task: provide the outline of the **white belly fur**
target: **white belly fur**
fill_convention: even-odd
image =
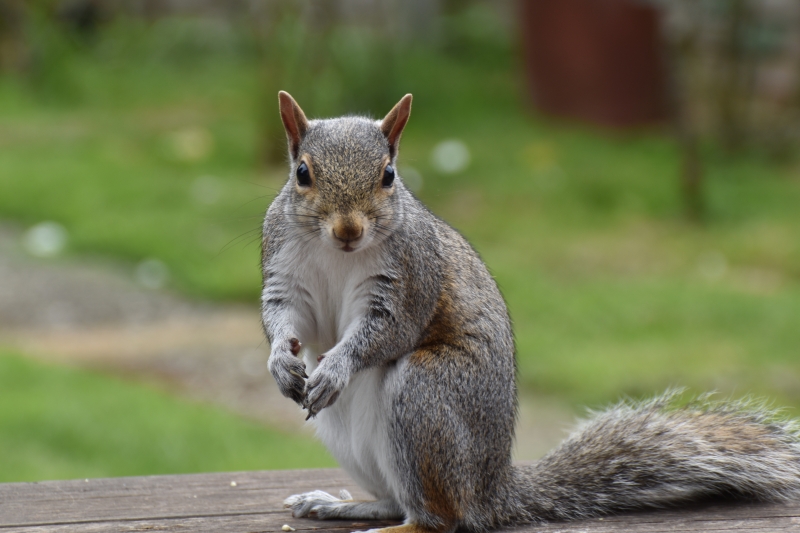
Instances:
[[[317,434],[326,446],[359,485],[379,499],[397,500],[396,494],[397,484],[391,463],[392,455],[387,431],[390,387],[399,371],[397,366],[365,370],[354,376],[335,404],[319,413],[315,422]]]
[[[381,272],[380,250],[368,249],[356,254],[347,254],[318,242],[313,242],[306,245],[279,252],[276,261],[285,262],[277,271],[292,274],[280,282],[298,286],[297,294],[309,294],[312,301],[296,300],[296,329],[304,346],[303,354],[309,376],[317,366],[317,356],[326,352],[342,340],[365,312],[372,285],[364,281]],[[386,498],[396,500],[398,485],[390,467],[392,453],[387,436],[387,422],[392,383],[405,364],[399,363],[389,367],[373,368],[355,374],[334,405],[321,411],[313,422],[318,436],[342,466],[360,486],[380,499]]]

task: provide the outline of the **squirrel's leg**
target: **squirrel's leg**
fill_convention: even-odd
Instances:
[[[292,509],[294,517],[307,517],[323,519],[348,519],[381,520],[403,519],[404,514],[398,505],[391,500],[363,501],[353,500],[351,495],[346,491],[342,491],[339,499],[323,491],[318,490],[310,492],[291,496],[284,501],[284,506]]]
[[[473,410],[475,401],[465,396],[470,388],[462,385],[482,370],[474,357],[452,345],[442,344],[420,349],[403,359],[398,365],[399,377],[387,385],[392,390],[386,390],[391,402],[388,439],[393,445],[399,491],[396,497],[407,516],[407,523],[401,526],[381,529],[381,533],[451,533],[461,526],[470,526],[477,509],[483,504],[479,491],[483,480],[478,470],[493,465],[475,454],[480,452],[483,443],[477,441],[475,428],[469,425],[478,417]]]

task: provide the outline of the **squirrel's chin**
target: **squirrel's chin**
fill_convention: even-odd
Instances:
[[[341,246],[336,247],[341,251],[345,253],[353,253],[358,252],[366,248],[368,243],[359,243],[352,245],[348,243],[348,244]]]
[[[359,251],[365,247],[362,243],[357,243],[353,246],[351,243],[343,244],[340,242],[330,240],[327,244],[332,248],[337,251],[345,253],[351,253]]]
[[[330,245],[336,250],[345,253],[350,254],[359,252],[365,249],[371,245],[373,239],[361,239],[357,242],[353,243],[354,242],[343,243],[340,241],[329,240],[328,243]]]

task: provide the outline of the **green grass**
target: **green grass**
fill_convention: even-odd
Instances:
[[[169,265],[177,287],[195,295],[214,298],[251,298],[259,282],[257,246],[249,248],[243,245],[257,239],[260,214],[273,190],[253,168],[254,124],[243,121],[241,117],[227,118],[225,109],[205,112],[204,105],[176,104],[139,108],[133,111],[88,108],[43,110],[33,107],[27,113],[5,119],[0,126],[0,171],[5,178],[0,181],[0,210],[3,215],[30,224],[42,220],[56,220],[68,228],[72,252],[99,252],[134,261],[157,256]],[[182,137],[210,138],[207,157],[201,161],[187,160],[177,147]],[[219,185],[219,194],[212,204],[197,201],[192,194],[194,182],[204,176],[211,176]]]
[[[653,395],[674,384],[741,395],[752,392],[800,407],[800,169],[796,161],[778,164],[754,154],[725,155],[712,146],[703,147],[708,213],[702,225],[685,221],[678,186],[679,157],[673,140],[657,130],[618,135],[546,120],[526,111],[517,64],[508,49],[497,48],[487,55],[407,51],[391,73],[397,81],[395,101],[409,91],[415,94],[413,115],[403,137],[399,168],[415,167],[425,179],[420,198],[472,240],[495,275],[508,300],[516,331],[521,386],[528,391],[557,395],[576,405],[606,403],[624,395]],[[254,56],[224,51],[185,62],[186,52],[155,53],[169,26],[149,30],[136,26],[93,50],[66,57],[52,76],[31,85],[5,78],[0,84],[0,217],[28,224],[54,219],[69,229],[69,254],[104,254],[131,262],[154,256],[169,265],[174,287],[194,297],[256,302],[259,284],[258,230],[261,215],[284,178],[284,167],[261,167],[263,118],[276,113],[275,83],[295,94],[310,117],[320,113],[301,98],[306,80],[266,83]],[[469,145],[473,162],[457,176],[437,173],[429,159],[435,143],[454,136]],[[198,177],[211,175],[222,187],[215,203],[198,202],[192,191]],[[179,145],[188,137],[200,138],[208,150],[190,157]],[[206,415],[184,413],[173,420],[177,429],[200,431],[179,418]],[[49,430],[21,422],[12,434]],[[37,404],[36,395],[20,392],[19,404]],[[394,100],[370,111],[375,117],[387,112]],[[75,448],[89,458],[92,447],[84,443]],[[210,462],[203,469],[241,468]],[[108,470],[105,474],[144,472],[149,466],[138,471]],[[79,415],[63,416],[64,425]],[[98,377],[90,388],[104,386]]]
[[[47,365],[12,353],[0,352],[0,482],[155,474],[301,468],[334,466],[334,461],[316,440],[290,435],[249,422],[215,407],[192,403],[139,384],[127,382],[83,370]]]

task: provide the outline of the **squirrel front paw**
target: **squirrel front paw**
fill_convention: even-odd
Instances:
[[[345,387],[349,380],[349,374],[341,358],[325,356],[307,381],[305,391],[305,399],[302,406],[308,410],[307,419],[314,417],[323,409],[333,404],[338,398],[340,393]]]
[[[285,342],[274,345],[268,362],[269,369],[283,395],[302,405],[305,398],[305,381],[308,377],[305,370],[305,363],[297,356],[302,346],[295,337]]]

